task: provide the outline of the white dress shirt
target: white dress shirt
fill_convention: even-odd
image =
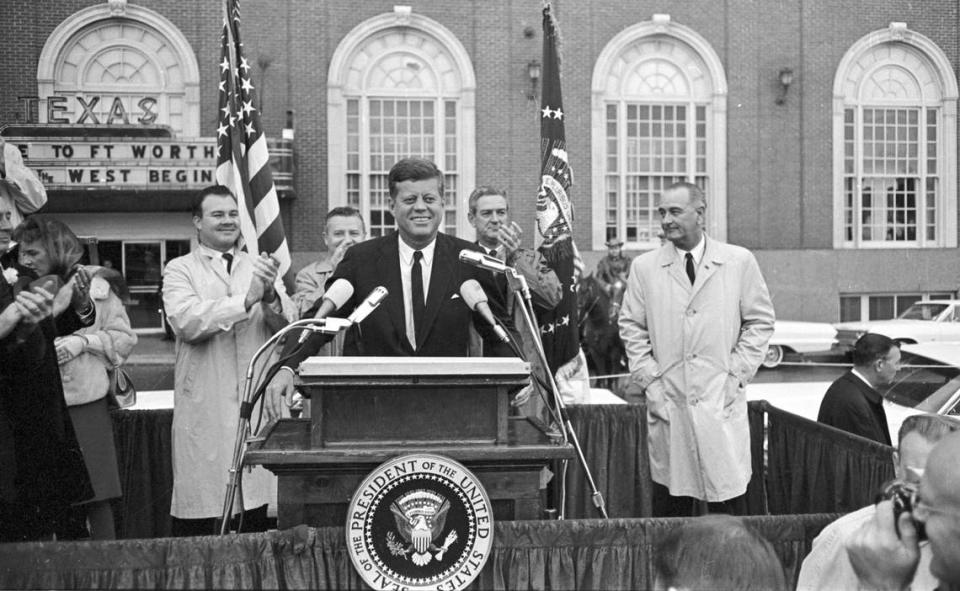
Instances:
[[[406,335],[412,346],[416,349],[416,335],[413,314],[412,283],[411,277],[413,261],[413,254],[415,250],[398,237],[399,245],[399,259],[403,289],[405,323]],[[423,254],[421,265],[425,303],[428,296],[428,289],[430,281],[436,243],[436,238],[431,243],[420,249]]]
[[[699,243],[694,248],[689,251],[686,251],[678,248],[677,250],[680,257],[680,261],[681,265],[685,265],[686,261],[685,257],[688,252],[692,255],[695,269],[699,270],[700,264],[704,256],[705,250],[705,240],[702,235]]]
[[[198,244],[198,249],[203,252],[213,260],[218,260],[225,272],[229,273],[227,266],[227,261],[223,256],[224,252],[219,251],[209,247],[201,243],[202,244]],[[226,252],[233,256],[234,263],[236,260],[236,248],[232,248]]]

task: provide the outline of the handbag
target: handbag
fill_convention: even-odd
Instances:
[[[109,408],[124,409],[135,405],[137,400],[137,390],[132,380],[127,372],[121,366],[117,365],[108,371],[108,377],[109,383],[107,395]]]

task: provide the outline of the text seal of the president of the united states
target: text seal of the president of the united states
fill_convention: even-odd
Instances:
[[[412,454],[391,459],[372,471],[355,492],[349,506],[346,528],[347,544],[352,562],[363,579],[373,588],[430,589],[449,591],[463,589],[476,578],[491,553],[493,533],[493,516],[489,499],[478,479],[461,464],[449,458],[431,454]]]

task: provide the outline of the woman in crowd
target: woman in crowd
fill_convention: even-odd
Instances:
[[[101,267],[86,267],[91,276],[90,296],[96,307],[96,317],[93,325],[82,328],[69,335],[58,337],[55,342],[67,405],[79,439],[95,493],[94,498],[85,504],[90,535],[94,539],[115,539],[114,521],[110,500],[122,496],[112,430],[108,410],[109,370],[124,362],[137,341],[121,299],[125,290],[122,277],[117,271]]]
[[[56,355],[60,368],[65,398],[95,495],[84,503],[90,534],[93,539],[112,539],[116,536],[110,500],[122,496],[107,397],[108,383],[108,369],[121,364],[137,341],[118,293],[111,289],[111,281],[121,280],[116,272],[100,267],[76,269],[90,278],[90,297],[94,303],[95,316],[92,324],[64,333],[62,323],[58,323],[59,334],[55,341]],[[71,230],[60,221],[44,216],[31,216],[14,233],[14,239],[19,242],[19,264],[35,276],[54,275],[66,279],[77,266],[82,253],[80,242]],[[67,538],[77,535],[68,532]]]
[[[56,333],[53,317],[54,309],[59,307],[63,313],[72,300],[85,300],[87,296],[82,277],[70,282],[57,293],[55,288],[28,288],[29,278],[6,272],[0,278],[0,427],[0,542],[48,539],[58,531],[69,514],[70,505],[92,496],[92,491],[81,453],[65,403],[54,344]],[[0,251],[9,244],[9,232],[0,232]],[[64,321],[80,324],[79,317],[72,312]],[[8,204],[0,200],[0,216]]]

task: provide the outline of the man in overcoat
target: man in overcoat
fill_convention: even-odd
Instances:
[[[701,188],[681,181],[664,190],[658,208],[666,241],[660,248],[637,257],[632,263],[619,321],[621,336],[626,347],[632,379],[645,391],[649,432],[648,440],[655,515],[687,515],[705,510],[739,513],[744,509],[743,496],[751,476],[751,457],[745,388],[763,360],[774,326],[774,312],[769,293],[754,256],[746,249],[709,238],[704,231],[706,200]]]
[[[211,186],[200,191],[194,201],[193,222],[198,232],[199,246],[189,254],[171,260],[163,272],[163,301],[176,338],[176,351],[172,437],[174,484],[171,511],[174,521],[174,535],[208,535],[214,533],[216,520],[221,515],[235,442],[245,369],[258,348],[277,330],[295,317],[296,311],[277,276],[278,264],[264,254],[254,255],[236,247],[241,228],[236,197],[224,186]],[[243,519],[254,529],[267,528],[266,506],[276,498],[276,479],[265,468],[256,467],[242,476],[243,509],[254,512]]]

